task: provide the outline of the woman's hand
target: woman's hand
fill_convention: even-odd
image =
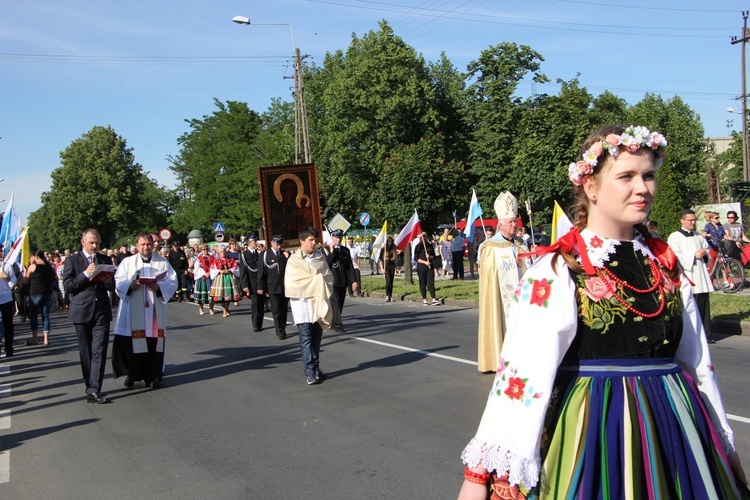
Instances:
[[[487,497],[487,486],[464,480],[460,491],[458,496],[458,500],[485,500]]]

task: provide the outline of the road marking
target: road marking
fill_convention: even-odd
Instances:
[[[750,423],[750,418],[728,414],[727,413],[727,418],[731,420],[733,420],[745,423]]]
[[[426,356],[430,356],[476,366],[479,364],[476,362],[459,358],[431,352],[383,342],[375,340],[356,337],[348,337],[351,339],[362,341],[393,348],[405,351],[418,353]]]
[[[370,343],[405,351],[418,353],[426,356],[430,356],[470,365],[477,366],[477,362],[464,359],[431,352],[379,341],[375,340],[357,337],[348,337],[351,339]],[[726,414],[728,419],[750,424],[750,418],[730,414]]]
[[[0,429],[10,429],[10,409],[0,409]],[[0,384],[0,398],[10,397],[11,393],[11,388],[10,384]],[[10,366],[6,365],[0,367],[0,378],[6,378],[10,373]]]
[[[0,450],[0,483],[5,483],[9,482],[10,454],[10,450]],[[9,429],[11,422],[11,411],[9,409],[0,411],[0,429]],[[11,388],[10,384],[0,384],[0,398],[4,398],[11,395]],[[5,365],[0,367],[0,378],[4,378],[10,374],[10,366]]]

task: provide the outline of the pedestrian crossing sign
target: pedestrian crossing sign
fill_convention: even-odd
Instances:
[[[215,222],[214,225],[214,233],[218,233],[221,232],[221,233],[225,232],[224,225],[224,223],[222,222]]]

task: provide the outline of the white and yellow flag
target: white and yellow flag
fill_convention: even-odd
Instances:
[[[551,243],[553,244],[562,236],[568,233],[573,227],[572,223],[558,203],[555,200],[554,205],[551,232]]]
[[[375,241],[373,243],[373,249],[370,259],[377,262],[379,259],[381,251],[385,244],[387,236],[387,221],[385,221],[383,226]]]
[[[27,234],[28,230],[28,226],[25,226],[20,235],[13,244],[11,249],[6,254],[5,262],[16,262],[20,256],[20,261],[23,267],[29,266],[30,250],[30,242]]]

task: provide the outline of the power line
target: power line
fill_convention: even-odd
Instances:
[[[685,30],[698,31],[727,31],[734,28],[696,28],[653,26],[628,26],[576,23],[518,18],[489,14],[480,15],[476,14],[464,14],[454,17],[461,20],[478,23],[517,26],[540,29],[602,34],[610,34],[665,37],[684,38],[723,38],[729,35],[695,35],[687,34]],[[355,0],[359,2],[391,7],[393,8],[377,7],[370,7],[336,2],[329,0],[306,0],[309,2],[360,9],[401,14],[406,13],[402,9],[414,9],[405,5],[363,0]],[[425,12],[420,15],[426,17],[439,17],[451,12],[437,9],[421,9]],[[643,30],[680,31],[676,34],[643,32]],[[642,30],[633,32],[611,31],[611,29]],[[565,26],[574,26],[589,27],[594,29],[571,28]],[[540,26],[528,23],[545,24],[549,26]],[[602,28],[611,28],[609,31]]]
[[[736,10],[705,9],[668,8],[647,6],[636,6],[628,4],[628,9],[641,10],[650,10],[676,12],[692,12],[715,13],[736,13]],[[588,5],[593,5],[599,7],[609,7],[616,8],[621,10],[623,8],[623,4],[610,4],[598,2],[591,2],[579,0],[556,0],[560,2],[583,4]]]

